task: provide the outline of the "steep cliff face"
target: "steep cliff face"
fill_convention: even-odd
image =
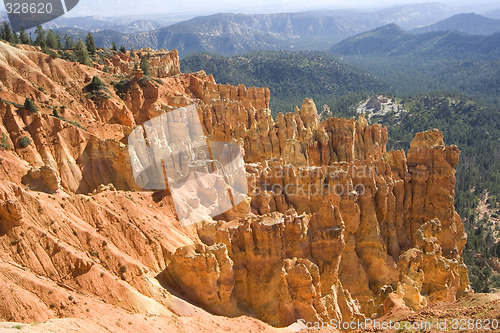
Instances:
[[[434,130],[418,134],[412,143],[408,156],[403,151],[386,152],[387,131],[378,125],[369,126],[362,116],[358,121],[332,118],[320,124],[313,101],[307,100],[294,114],[280,115],[276,123],[268,116],[257,123],[251,139],[243,137],[251,189],[251,212],[254,216],[250,220],[244,218],[203,227],[198,230],[201,240],[208,246],[225,245],[233,279],[231,302],[236,302],[238,312],[255,313],[257,317],[274,325],[285,326],[300,318],[312,321],[342,318],[347,320],[361,313],[368,316],[382,313],[385,297],[391,292],[398,292],[412,309],[439,301],[452,301],[469,291],[467,271],[461,256],[467,238],[462,223],[453,206],[455,171],[459,153],[456,147],[445,147],[441,132]],[[294,315],[287,316],[279,301],[295,304],[293,283],[285,283],[278,278],[289,265],[289,258],[305,260],[317,269],[318,277],[309,271],[310,280],[297,277],[304,289],[318,291],[300,295],[301,301],[310,305],[310,311],[301,311],[301,305],[290,305],[289,309]],[[436,251],[425,250],[421,229],[432,219],[440,220],[435,242]],[[164,274],[167,280],[183,288],[183,273],[191,269],[187,261],[183,265],[169,264]],[[226,141],[233,138],[238,129],[231,128],[229,120],[223,126]],[[333,311],[321,312],[324,299],[328,305],[337,304]],[[256,281],[264,287],[261,295],[248,281]],[[300,229],[289,214],[301,214]],[[262,253],[266,259],[256,263],[253,258],[255,252]],[[349,296],[341,300],[337,298],[339,292],[348,291]],[[409,259],[410,253],[425,252],[416,259]],[[434,256],[431,261],[422,260],[428,252]],[[409,262],[425,262],[420,269]],[[324,225],[319,234],[315,229],[318,225],[318,221]],[[325,206],[331,208],[335,213],[325,214]],[[272,235],[267,236],[270,226],[274,227]],[[208,307],[217,307],[220,303],[216,302]],[[411,298],[419,296],[419,303]],[[183,256],[181,251],[173,256]]]
[[[130,52],[113,54],[107,59],[105,59],[105,64],[97,64],[97,67],[104,70],[105,69],[111,73],[119,75],[123,75],[127,76],[133,74],[139,66],[140,62],[142,56],[149,56],[148,61],[150,65],[152,75],[159,78],[165,78],[181,74],[179,58],[177,50],[169,50],[153,51],[150,49],[143,49],[131,54]]]
[[[301,318],[310,321],[349,320],[383,313],[383,302],[391,291],[414,310],[438,301],[452,301],[469,291],[467,270],[461,258],[466,239],[462,223],[453,206],[455,170],[459,155],[457,148],[445,146],[441,132],[434,130],[416,135],[407,156],[404,151],[386,152],[387,130],[379,125],[369,125],[366,119],[330,118],[320,122],[314,101],[307,100],[293,112],[273,119],[269,107],[270,90],[263,88],[221,85],[205,73],[181,74],[176,51],[151,52],[150,63],[154,78],[145,78],[129,55],[114,55],[107,65],[111,73],[57,59],[32,50],[23,50],[0,43],[0,156],[0,280],[6,287],[1,289],[0,316],[2,320],[30,322],[60,317],[93,318],[110,311],[171,317],[174,313],[202,325],[214,318],[173,295],[179,293],[193,303],[213,313],[228,316],[250,315],[274,326],[286,326]],[[128,155],[127,138],[135,127],[173,109],[195,103],[207,140],[238,143],[244,151],[249,188],[248,198],[239,207],[201,225],[181,228],[169,193],[143,192],[134,181]],[[94,75],[104,80],[106,97],[93,97],[86,88]],[[40,107],[36,113],[25,110],[21,105],[28,96]],[[166,326],[175,329],[177,324],[168,322]]]

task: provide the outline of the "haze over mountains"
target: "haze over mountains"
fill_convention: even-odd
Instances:
[[[194,16],[187,14],[181,14],[177,15],[169,14],[153,14],[149,15],[137,15],[123,16],[105,17],[97,15],[78,17],[73,17],[63,16],[57,19],[43,25],[45,29],[74,28],[95,32],[103,30],[115,30],[124,33],[132,33],[145,32],[162,28],[186,20],[190,19]],[[127,27],[139,25],[137,24],[143,23],[143,28],[128,32]]]
[[[467,14],[459,14],[439,22],[412,30],[413,33],[421,33],[437,31],[457,30],[471,34],[492,34],[500,31],[500,19],[494,19],[473,13],[469,13]]]
[[[491,10],[483,13],[483,15],[491,18],[500,19],[500,9],[495,9],[497,10]]]
[[[261,50],[326,50],[344,39],[386,24],[394,23],[409,30],[432,24],[459,13],[457,8],[437,3],[404,5],[369,12],[349,10],[314,11],[295,13],[261,14],[246,15],[242,14],[219,14],[197,17],[184,21],[178,16],[152,16],[147,19],[143,17],[102,18],[98,17],[70,18],[62,18],[50,23],[45,27],[58,29],[63,35],[67,33],[74,38],[83,38],[90,29],[94,34],[98,46],[109,47],[114,40],[119,45],[124,45],[127,49],[144,47],[174,49],[178,49],[182,58],[194,52],[209,52],[224,55],[242,54],[250,51]]]
[[[500,56],[500,33],[490,35],[478,36],[450,30],[430,32],[421,34],[412,34],[405,31],[393,23],[345,40],[330,49],[330,52],[343,55],[358,55],[367,54],[389,56],[399,55],[428,56],[432,56],[447,57],[451,59],[491,59]]]
[[[84,38],[89,31],[93,33],[98,47],[110,47],[113,42],[128,49],[146,47],[154,49],[178,49],[181,57],[198,52],[206,52],[229,56],[262,50],[327,50],[343,40],[388,24],[395,24],[403,29],[416,34],[428,32],[454,30],[472,34],[492,34],[500,31],[500,10],[481,11],[485,16],[473,13],[463,14],[460,8],[438,3],[423,3],[425,4],[401,5],[378,10],[364,11],[351,9],[312,11],[292,13],[260,14],[239,14],[223,13],[193,18],[193,14],[161,14],[106,17],[97,16],[73,17],[64,16],[44,25],[45,29],[56,29],[63,35],[67,34],[74,39]],[[6,14],[2,13],[2,19],[6,20]]]

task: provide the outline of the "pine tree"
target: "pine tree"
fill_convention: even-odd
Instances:
[[[15,32],[12,33],[13,39],[13,43],[16,44],[20,43],[20,39],[17,33]]]
[[[85,45],[81,39],[79,39],[74,50],[75,56],[77,61],[82,64],[89,66],[93,65],[92,64],[88,51]]]
[[[26,31],[23,26],[20,32],[20,42],[23,44],[32,44],[31,38],[29,36],[26,32]]]
[[[126,54],[126,50],[125,46],[121,46],[120,48],[120,52],[124,54]]]
[[[151,76],[151,71],[149,63],[147,58],[143,56],[141,59],[140,63],[140,67],[143,72],[145,76]]]
[[[46,45],[48,48],[55,49],[57,48],[57,43],[56,36],[53,30],[51,29],[50,29],[47,35],[46,40]]]
[[[91,55],[95,55],[96,54],[96,50],[95,41],[93,35],[89,32],[87,35],[85,44],[88,51]]]
[[[37,36],[35,40],[35,45],[42,47],[44,47],[46,44],[46,35],[45,31],[41,25],[38,25],[35,31],[35,32]]]
[[[69,50],[71,50],[75,48],[75,44],[72,38],[66,34],[65,33],[65,38],[64,36],[65,42],[64,49]]]
[[[112,45],[111,50],[116,51],[117,51],[117,47],[115,42],[112,42]]]
[[[56,49],[61,50],[63,49],[62,41],[62,37],[59,31],[56,34]]]
[[[12,31],[8,22],[3,22],[3,31],[2,38],[6,41],[10,43],[11,42],[13,42],[13,38]]]

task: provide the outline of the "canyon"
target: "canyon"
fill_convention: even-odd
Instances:
[[[115,54],[94,68],[52,57],[29,46],[14,47],[0,42],[0,207],[0,321],[27,323],[55,321],[61,325],[82,325],[90,329],[176,331],[210,331],[217,326],[233,331],[272,331],[292,325],[299,319],[310,321],[347,321],[385,316],[395,303],[413,312],[440,302],[453,302],[472,293],[462,255],[467,238],[461,218],[454,209],[455,173],[460,154],[457,146],[446,146],[441,131],[433,129],[416,135],[408,151],[387,151],[388,130],[361,117],[357,119],[329,118],[321,122],[313,100],[307,99],[295,111],[273,118],[269,109],[270,89],[219,84],[206,72],[181,73],[177,51],[137,50],[136,54],[150,54],[151,78],[135,67],[139,59],[128,54]],[[128,137],[136,127],[167,112],[195,104],[207,141],[237,143],[243,151],[250,193],[236,208],[198,224],[184,227],[179,223],[172,199],[167,193],[147,191],[139,187],[133,177],[127,144]],[[95,76],[104,82],[103,95],[92,94],[89,87]],[[22,105],[28,97],[38,105],[38,112],[27,111]]]

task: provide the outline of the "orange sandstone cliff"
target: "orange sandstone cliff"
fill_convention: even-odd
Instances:
[[[88,329],[106,327],[118,331],[157,330],[213,331],[213,327],[244,331],[253,330],[274,331],[253,317],[278,328],[290,325],[302,318],[308,321],[351,320],[383,315],[385,299],[396,297],[414,311],[440,301],[451,302],[470,292],[467,270],[461,256],[466,240],[463,224],[453,206],[455,171],[460,151],[454,146],[445,146],[441,132],[434,130],[417,134],[408,152],[386,150],[387,130],[379,125],[369,125],[366,119],[329,118],[321,123],[313,100],[306,100],[295,112],[273,118],[269,109],[269,89],[221,85],[204,72],[181,74],[177,51],[151,52],[152,79],[135,70],[137,59],[119,53],[106,61],[107,71],[49,57],[42,53],[0,43],[0,134],[3,147],[0,152],[0,321],[32,323],[71,317],[73,321],[58,324],[70,326],[90,322]],[[246,200],[231,211],[199,225],[181,228],[171,198],[144,191],[135,184],[128,156],[127,137],[135,127],[174,108],[195,104],[208,140],[238,143],[244,150],[250,191]],[[87,87],[95,75],[105,83],[105,97],[90,95]],[[36,114],[22,108],[26,96],[34,100],[40,110]]]

